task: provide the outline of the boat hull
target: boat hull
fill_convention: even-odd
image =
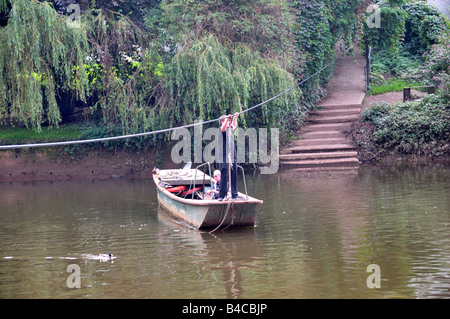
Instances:
[[[200,229],[205,229],[221,227],[221,228],[232,227],[237,227],[254,226],[260,205],[262,201],[251,197],[247,198],[245,194],[239,193],[241,199],[234,201],[200,200],[183,198],[176,196],[157,184],[155,179],[157,187],[157,196],[159,204],[166,212],[174,218],[181,220],[194,227]]]

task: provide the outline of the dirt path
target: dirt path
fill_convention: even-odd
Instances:
[[[386,92],[388,93],[373,95],[367,95],[364,100],[362,107],[363,110],[368,107],[373,106],[375,103],[384,102],[392,105],[398,103],[403,102],[403,92]],[[418,91],[416,90],[411,90],[412,96],[415,96],[416,98],[420,98],[426,95],[428,93]]]

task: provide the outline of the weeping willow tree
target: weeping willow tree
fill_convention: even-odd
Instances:
[[[91,109],[92,113],[101,112],[104,123],[109,126],[111,130],[119,125],[122,133],[126,134],[146,131],[159,128],[154,106],[156,97],[163,72],[163,65],[160,56],[151,50],[148,45],[151,40],[148,34],[135,25],[130,19],[120,14],[109,11],[96,10],[90,17],[87,30],[89,40],[92,47],[92,52],[90,57],[98,68],[92,72],[90,80],[96,79],[96,86],[95,97]]]
[[[206,120],[216,118],[222,115],[244,110],[282,92],[296,84],[293,76],[279,65],[276,61],[262,58],[258,52],[252,50],[243,43],[233,43],[226,40],[220,41],[215,35],[208,35],[184,47],[176,54],[168,67],[168,80],[172,99],[170,101],[173,107],[167,110],[170,118],[174,118],[177,123],[191,123],[196,119],[202,119]],[[278,127],[294,116],[302,112],[298,102],[301,92],[296,88],[288,93],[246,114],[243,125],[255,127],[264,126]]]
[[[129,18],[110,10],[90,9],[82,13],[80,25],[68,23],[69,15],[59,15],[49,3],[32,0],[0,0],[0,11],[8,14],[7,25],[0,28],[0,124],[10,123],[24,125],[39,131],[42,124],[59,125],[67,107],[61,96],[69,97],[71,112],[74,104],[83,109],[85,116],[93,120],[101,117],[108,130],[99,130],[99,134],[116,134],[141,132],[159,128],[154,106],[159,82],[162,75],[163,67],[160,57],[148,49],[149,39],[146,33],[137,27]]]
[[[57,94],[63,91],[73,91],[77,98],[84,101],[89,93],[88,78],[84,66],[85,58],[89,49],[88,40],[83,28],[75,28],[68,25],[66,19],[61,16],[46,2],[41,3],[33,0],[0,0],[0,10],[4,13],[9,10],[7,25],[0,28],[0,123],[19,123],[40,130],[42,124],[46,122],[53,126],[61,122],[61,113],[57,103]]]

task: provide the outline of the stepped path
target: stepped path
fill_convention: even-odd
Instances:
[[[353,56],[343,56],[337,62],[336,71],[327,88],[328,96],[309,113],[306,123],[297,134],[297,138],[280,151],[280,167],[285,168],[300,168],[311,170],[330,168],[337,170],[358,167],[359,163],[355,145],[345,138],[342,130],[350,126],[352,122],[360,119],[361,108],[365,95],[365,58],[356,51]]]

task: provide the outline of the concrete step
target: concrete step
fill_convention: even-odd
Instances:
[[[308,121],[313,124],[321,124],[336,123],[351,122],[355,121],[359,119],[359,114],[354,114],[356,115],[351,115],[331,116],[326,116],[310,117]]]
[[[360,115],[361,108],[337,108],[333,109],[325,108],[326,109],[315,110],[309,113],[309,115],[314,116],[333,116],[352,115]]]
[[[306,125],[302,128],[302,132],[304,133],[311,132],[323,131],[336,130],[341,130],[349,127],[351,123],[352,122],[343,122],[341,123],[337,123],[317,124],[312,124]]]
[[[302,137],[302,140],[307,140],[311,139],[311,140],[315,139],[328,138],[336,138],[343,137],[343,134],[338,130],[326,130],[324,131],[316,131],[306,132],[304,133],[300,132],[300,137]]]
[[[323,138],[309,139],[305,139],[294,141],[290,144],[292,147],[308,145],[321,145],[340,144],[344,144],[350,142],[345,137],[341,136],[342,137],[332,138]]]
[[[302,167],[338,167],[347,166],[352,167],[359,166],[359,160],[356,158],[341,158],[337,159],[330,159],[310,160],[288,161],[284,162],[284,161],[280,162],[280,166],[283,168]]]
[[[330,82],[326,90],[329,91],[329,95],[319,104],[322,105],[340,105],[338,106],[347,105],[353,105],[362,104],[364,100],[365,94],[363,87],[364,87],[364,79],[356,81],[359,82],[357,85],[358,86],[362,85],[362,87],[352,88],[353,84],[351,80],[345,79],[347,85],[342,86],[343,82],[340,82],[339,85],[334,85]]]
[[[355,146],[348,144],[332,144],[328,145],[316,145],[296,146],[285,149],[283,153],[285,154],[292,153],[307,153],[320,152],[341,151],[354,151],[356,150]]]
[[[316,106],[325,108],[330,109],[337,108],[335,109],[342,108],[361,108],[361,104],[337,104],[332,102],[330,103],[321,103]]]
[[[320,167],[297,167],[293,166],[295,167],[283,167],[289,171],[290,174],[298,172],[303,173],[311,173],[316,174],[324,172],[328,173],[326,177],[329,177],[328,172],[338,173],[343,174],[357,174],[358,172],[359,167],[357,166],[336,166],[326,167],[328,166]],[[281,167],[282,170],[284,168],[282,167]]]
[[[283,154],[279,155],[279,160],[285,162],[289,161],[308,160],[325,159],[338,158],[342,158],[357,157],[357,152],[355,151],[338,151],[334,152],[323,152],[303,153],[299,153]]]

